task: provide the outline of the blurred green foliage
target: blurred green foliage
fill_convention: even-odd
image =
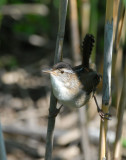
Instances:
[[[50,24],[49,17],[41,17],[43,16],[29,14],[29,15],[22,16],[24,17],[19,21],[13,24],[13,25],[12,29],[14,33],[23,33],[27,35],[34,34],[41,34],[42,32],[46,34],[49,32],[50,28]]]
[[[0,6],[6,3],[7,0],[0,0]]]
[[[59,0],[54,0],[53,3],[53,4],[55,8],[59,8]]]
[[[2,56],[0,59],[0,68],[4,67],[5,68],[11,70],[9,69],[13,69],[17,67],[18,65],[18,63],[15,57],[13,56],[5,55],[7,56]]]
[[[0,54],[1,52],[0,59],[0,68],[12,69],[21,65],[23,65],[22,60],[25,64],[25,59],[29,63],[31,63],[37,59],[36,57],[40,55],[44,56],[42,55],[44,54],[40,54],[39,47],[38,48],[29,41],[29,37],[34,34],[39,35],[40,39],[37,39],[41,44],[43,40],[50,39],[50,41],[53,41],[57,34],[58,25],[58,16],[59,0],[0,0],[0,4],[1,6],[6,4],[9,5],[10,12],[6,12],[8,13],[0,16],[0,23],[1,28],[0,33],[1,36],[0,41]],[[11,5],[16,4],[24,4],[22,5],[29,4],[37,4],[39,3],[45,5],[45,6],[49,11],[47,15],[31,14],[23,14],[23,12],[15,12],[15,9],[11,8]],[[29,57],[28,61],[27,58],[27,57]],[[44,47],[43,45],[40,47]]]
[[[51,26],[51,24],[50,20],[49,15],[45,16],[36,15],[30,14],[26,15],[23,15],[23,17],[15,22],[12,27],[13,34],[14,33],[18,34],[22,33],[27,35],[34,34],[39,34],[43,33],[45,34],[49,34],[51,29],[54,26]],[[47,5],[47,7],[51,7],[49,6],[52,2],[54,9],[58,9],[59,5],[59,0],[0,0],[0,4],[5,4],[6,1],[8,5],[9,4],[18,4],[33,3],[31,4],[39,3]]]
[[[12,14],[8,15],[3,18],[2,29],[3,29],[1,39],[3,47],[6,52],[14,54],[15,51],[16,56],[18,56],[21,50],[24,47],[26,52],[26,46],[30,45],[29,49],[30,48],[32,44],[29,44],[27,37],[33,34],[36,34],[41,36],[44,38],[50,39],[50,41],[54,41],[56,39],[58,27],[58,18],[59,0],[0,0],[1,5],[4,2],[8,4],[24,4],[28,3],[30,4],[34,4],[38,3],[46,5],[49,11],[49,15],[43,16],[36,14],[22,14],[16,17],[17,16]],[[104,39],[103,41],[104,34],[102,34],[104,29],[104,25],[105,7],[105,2],[100,1],[96,1],[95,6],[95,10],[93,7],[94,7],[93,3],[94,4],[93,0],[91,0],[92,4],[92,6],[91,12],[93,11],[94,12],[91,17],[90,20],[93,22],[89,24],[93,26],[90,26],[89,29],[90,33],[94,33],[95,39],[98,38],[96,42],[96,53],[100,53],[100,56],[96,57],[96,59],[100,60],[103,53]],[[70,44],[69,39],[70,41],[70,31],[69,6],[68,8],[68,13],[67,17],[66,30],[65,43]],[[79,27],[81,33],[81,0],[77,0],[78,11],[78,13]],[[15,61],[16,60],[10,59],[10,66],[17,65]],[[18,41],[15,42],[15,41],[18,37]],[[101,36],[96,36],[99,34]],[[21,49],[17,47],[22,47]],[[8,52],[7,50],[8,47]]]
[[[31,3],[43,3],[48,5],[52,0],[7,0],[7,3],[10,4],[18,4]],[[53,0],[53,2],[56,8],[57,7],[58,7],[59,0]],[[4,0],[0,0],[1,1],[6,1]]]
[[[123,2],[126,8],[126,0],[123,0]]]

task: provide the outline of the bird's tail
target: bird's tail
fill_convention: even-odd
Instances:
[[[94,44],[95,40],[93,35],[89,34],[86,34],[86,35],[83,41],[82,46],[82,55],[83,53],[82,57],[83,55],[82,63],[83,67],[88,68],[89,68],[89,60]]]

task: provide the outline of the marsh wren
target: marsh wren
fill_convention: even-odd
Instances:
[[[101,79],[101,75],[99,74],[95,71],[89,68],[89,60],[92,50],[94,43],[94,39],[93,35],[87,34],[84,39],[82,47],[83,58],[82,61],[82,65],[77,66],[72,68],[70,65],[64,62],[60,62],[54,65],[53,68],[52,68],[48,70],[44,70],[43,72],[49,73],[51,78],[51,81],[53,92],[54,95],[61,104],[72,107],[77,108],[84,106],[89,100],[92,94],[93,96],[95,91],[95,90]],[[97,104],[97,108],[100,116],[103,118],[109,119],[109,115],[108,113],[104,114]],[[96,98],[94,96],[95,100],[96,102]]]

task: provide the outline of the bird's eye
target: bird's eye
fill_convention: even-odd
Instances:
[[[61,71],[62,75],[64,72],[62,69]]]

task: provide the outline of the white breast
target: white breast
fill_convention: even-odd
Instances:
[[[51,81],[53,89],[53,92],[56,98],[60,101],[65,100],[66,101],[71,99],[71,97],[72,99],[71,94],[69,94],[68,90],[61,81],[60,81],[56,78],[54,78],[56,77],[52,75],[51,77]]]
[[[71,91],[70,93],[66,86],[64,86],[64,84],[56,78],[54,77],[56,76],[51,75],[51,81],[53,89],[53,92],[56,98],[63,104],[67,106],[79,108],[77,107],[81,107],[89,100],[90,96],[86,96],[86,93],[82,90],[76,94],[72,94]]]

